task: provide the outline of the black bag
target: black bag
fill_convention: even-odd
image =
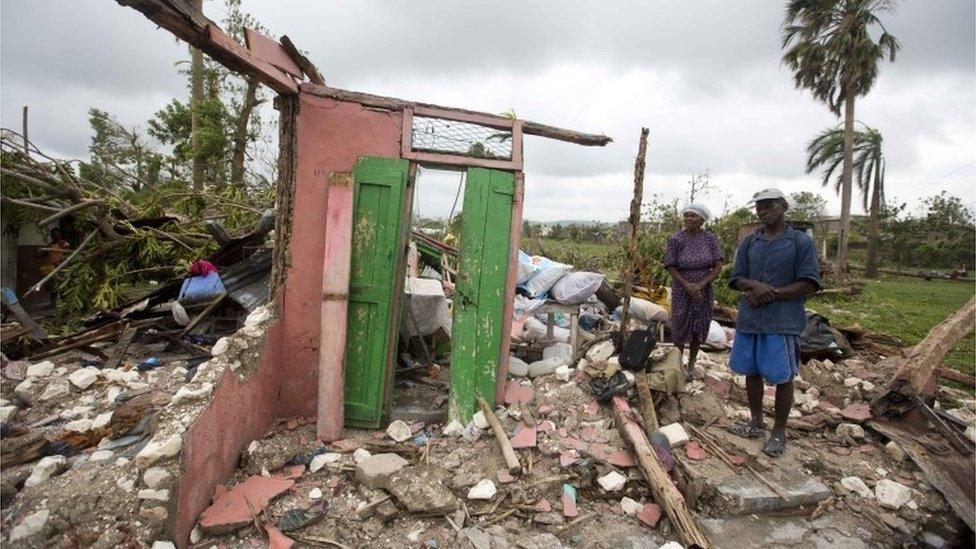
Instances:
[[[619,356],[619,365],[624,369],[634,371],[645,371],[651,353],[656,346],[656,342],[653,331],[649,330],[634,330],[628,334],[627,338],[622,347]]]

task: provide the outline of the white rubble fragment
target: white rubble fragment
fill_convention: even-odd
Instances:
[[[605,490],[610,491],[616,491],[621,489],[625,486],[627,479],[622,475],[616,471],[612,471],[604,476],[597,479],[598,484]]]
[[[835,431],[838,436],[848,436],[856,440],[865,439],[865,434],[864,430],[860,425],[849,423],[842,423],[837,426]]]
[[[34,382],[33,378],[26,378],[14,387],[14,394],[22,400],[28,403],[32,403],[33,397]]]
[[[846,387],[854,387],[862,383],[862,379],[855,377],[846,377],[843,382]]]
[[[572,375],[573,369],[568,366],[564,364],[557,367],[554,373],[557,380],[564,382],[568,382]]]
[[[321,499],[323,495],[323,494],[320,488],[316,487],[311,490],[308,494],[308,496],[310,500],[314,500]]]
[[[17,407],[12,405],[7,405],[0,407],[0,422],[8,422],[13,414],[17,411]]]
[[[118,369],[112,369],[104,370],[103,374],[107,381],[114,383],[120,383],[124,384],[130,382],[139,380],[139,372],[136,370],[132,370],[128,371],[116,368]]]
[[[422,528],[409,532],[407,535],[408,540],[413,543],[417,543],[420,539],[420,535],[425,531],[425,528],[421,527]]]
[[[489,479],[483,479],[469,489],[467,496],[468,499],[479,500],[487,500],[492,498],[496,494],[497,490],[493,481]]]
[[[689,437],[683,426],[679,423],[674,423],[667,425],[660,428],[660,432],[666,436],[672,448],[683,445],[689,441]]]
[[[325,453],[314,456],[309,465],[309,471],[313,473],[318,471],[327,464],[338,462],[342,456],[338,453]]]
[[[93,429],[100,429],[105,427],[109,425],[114,414],[113,410],[100,414],[93,419],[91,427]]]
[[[129,381],[131,382],[126,382],[126,386],[134,391],[141,391],[149,388],[149,384],[141,381]]]
[[[976,443],[976,426],[970,425],[965,429],[964,434],[970,441]]]
[[[126,478],[125,477],[117,479],[116,483],[118,487],[127,492],[129,492],[133,490],[135,486],[135,480],[132,478]]]
[[[89,366],[74,371],[68,376],[68,380],[76,387],[81,390],[85,390],[86,389],[96,382],[99,376],[99,369],[93,366]]]
[[[272,317],[272,312],[265,306],[260,306],[252,311],[247,317],[244,324],[245,327],[256,327]]]
[[[477,426],[476,422],[472,419],[464,429],[461,436],[465,441],[472,442],[476,441],[482,436],[483,430]]]
[[[58,380],[50,383],[45,389],[43,393],[40,395],[39,400],[44,401],[55,399],[68,395],[70,391],[68,382],[62,380]]]
[[[508,375],[512,377],[523,377],[528,375],[528,364],[518,357],[509,356]]]
[[[894,441],[889,441],[885,446],[885,450],[892,459],[897,462],[901,462],[905,460],[906,454],[902,448]]]
[[[882,477],[887,477],[889,473],[889,471],[888,470],[881,467],[877,467],[874,472],[879,476]]]
[[[908,508],[914,511],[918,509],[918,504],[913,500],[911,500],[905,504]]]
[[[361,448],[357,448],[353,453],[353,459],[356,464],[360,463],[365,459],[371,456],[371,454],[368,450]]]
[[[453,420],[444,427],[443,431],[443,435],[447,437],[454,438],[460,437],[464,430],[464,426],[457,420]]]
[[[912,494],[911,489],[897,482],[892,481],[888,479],[878,480],[875,486],[875,495],[880,505],[884,507],[896,510],[911,500]]]
[[[105,402],[110,404],[115,402],[115,400],[122,391],[122,389],[116,385],[112,385],[107,388]]]
[[[556,358],[561,359],[563,364],[568,364],[572,361],[573,349],[569,343],[556,343],[543,349],[543,359]]]
[[[26,371],[26,376],[30,378],[35,377],[41,377],[50,375],[54,369],[54,363],[50,361],[43,361],[29,366]]]
[[[130,460],[127,458],[121,457],[116,460],[115,465],[120,467],[125,465],[129,463]]]
[[[176,549],[176,546],[170,541],[155,541],[150,549]]]
[[[396,420],[391,422],[386,431],[387,435],[396,442],[403,442],[412,438],[413,434],[409,425],[405,422],[401,420]]]
[[[591,347],[586,354],[586,359],[592,363],[597,363],[606,361],[614,354],[614,345],[612,341],[606,340]]]
[[[193,529],[190,534],[190,540],[191,544],[195,544],[199,542],[202,538],[202,531],[198,524]]]
[[[64,429],[69,432],[85,433],[92,429],[92,420],[84,418],[72,421],[64,425]]]
[[[841,479],[841,485],[863,498],[872,498],[874,495],[861,478],[854,476],[846,477]]]
[[[254,453],[260,446],[258,441],[254,440],[249,444],[247,448],[247,452],[249,455]]]
[[[137,499],[145,499],[161,501],[168,501],[169,497],[169,490],[165,489],[142,489],[137,492]]]
[[[169,472],[160,467],[150,467],[143,473],[143,482],[147,488],[153,489],[157,489],[164,484],[167,479],[171,476]]]
[[[135,465],[140,469],[144,469],[152,465],[161,459],[171,457],[176,455],[180,452],[182,444],[182,439],[178,434],[165,438],[160,437],[154,438],[135,456]]]
[[[480,410],[473,415],[471,420],[478,429],[486,429],[490,426],[488,422],[483,411]]]
[[[49,517],[49,510],[43,509],[26,516],[20,523],[11,530],[10,537],[11,542],[27,538],[41,532],[45,526]]]
[[[875,387],[875,385],[871,382],[864,380],[862,380],[861,385],[861,389],[866,392],[870,392],[874,391]]]
[[[670,541],[661,546],[657,549],[684,549],[684,546],[679,543],[672,541]]]
[[[532,378],[553,373],[559,366],[565,363],[561,357],[554,357],[552,358],[544,359],[530,363],[528,374]]]
[[[60,419],[72,420],[84,417],[88,415],[93,409],[91,406],[86,406],[76,406],[71,408],[67,410],[62,411],[59,415]]]
[[[632,499],[627,497],[623,497],[620,502],[621,508],[626,515],[634,516],[643,509],[643,505],[636,501]]]
[[[219,356],[225,353],[229,345],[230,341],[229,337],[222,337],[213,346],[211,351],[211,355],[215,357]]]
[[[57,377],[62,377],[66,375],[68,371],[66,367],[59,367],[54,370],[53,375]]]
[[[25,482],[24,486],[27,487],[35,486],[45,481],[65,466],[68,460],[63,456],[57,455],[55,456],[47,456],[39,460],[34,466],[30,475]]]
[[[202,398],[209,395],[213,388],[213,384],[208,382],[202,384],[200,387],[195,389],[187,385],[182,386],[171,399],[171,403],[175,405],[183,402]]]
[[[90,461],[95,462],[105,461],[112,458],[115,454],[110,450],[97,450],[90,455],[89,458]]]

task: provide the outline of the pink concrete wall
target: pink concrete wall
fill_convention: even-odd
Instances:
[[[367,109],[357,103],[344,102],[301,94],[296,127],[296,177],[292,232],[290,247],[292,263],[288,271],[284,292],[282,331],[282,346],[278,372],[281,380],[281,396],[277,414],[282,417],[299,416],[312,416],[316,415],[317,373],[322,298],[321,294],[324,253],[325,218],[327,187],[331,172],[350,172],[360,156],[400,157],[401,113]]]
[[[280,347],[281,326],[280,322],[269,328],[257,371],[244,381],[240,381],[232,372],[226,371],[218,381],[210,403],[184,435],[181,457],[181,474],[172,499],[169,517],[169,530],[173,540],[181,547],[185,547],[198,516],[209,504],[216,485],[226,481],[237,467],[239,455],[252,440],[263,437],[274,420],[279,391],[278,359]]]

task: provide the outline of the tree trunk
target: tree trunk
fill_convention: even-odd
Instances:
[[[191,47],[191,100],[190,105],[191,109],[191,139],[193,152],[192,161],[192,180],[193,190],[202,191],[205,171],[205,162],[199,152],[200,146],[200,129],[199,110],[204,98],[204,77],[203,54],[201,50]],[[192,0],[195,8],[202,13],[202,6],[203,0]]]
[[[841,197],[841,223],[838,241],[838,250],[834,268],[836,274],[846,273],[848,268],[848,249],[850,229],[850,217],[852,197],[853,134],[854,130],[854,97],[851,91],[852,85],[847,85],[845,105],[844,154],[843,163]]]
[[[882,188],[881,161],[880,158],[875,161],[875,170],[869,214],[869,234],[868,241],[867,260],[865,274],[866,278],[876,278],[878,275],[878,253],[880,225],[880,205]]]
[[[248,138],[248,130],[249,120],[254,108],[258,103],[257,99],[258,81],[255,77],[248,77],[247,84],[240,113],[236,121],[233,139],[233,154],[231,164],[231,184],[237,186],[243,186],[244,164],[245,154]]]

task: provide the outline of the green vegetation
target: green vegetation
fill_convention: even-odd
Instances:
[[[814,298],[808,305],[829,318],[832,324],[847,325],[856,323],[870,332],[885,333],[901,341],[907,346],[916,344],[922,340],[931,328],[944,320],[975,296],[973,283],[938,280],[929,281],[905,277],[883,276],[879,279],[867,281],[861,294],[828,302]],[[976,361],[976,335],[971,334],[954,348],[946,357],[945,363],[956,370],[972,375]]]

